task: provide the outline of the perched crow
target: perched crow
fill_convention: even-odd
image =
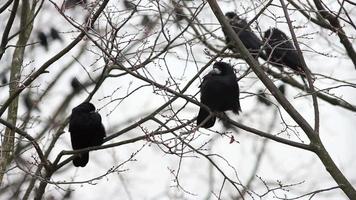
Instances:
[[[53,27],[50,29],[50,36],[51,36],[53,40],[57,40],[62,41],[62,39],[57,30]]]
[[[74,92],[77,92],[81,90],[81,84],[77,78],[75,77],[73,77],[71,81],[71,86]]]
[[[101,121],[101,117],[99,113],[95,112],[95,106],[89,102],[85,102],[72,109],[72,113],[70,117],[69,130],[71,137],[72,146],[74,150],[101,145],[106,134],[104,127]],[[81,153],[74,158],[73,161],[74,166],[79,167],[85,167],[89,160],[89,152]]]
[[[201,89],[201,103],[205,104],[211,111],[216,112],[221,112],[225,111],[230,110],[237,114],[241,111],[239,100],[239,88],[236,76],[231,65],[227,63],[223,62],[216,62],[213,66],[213,70],[203,77],[203,81],[200,87]],[[200,125],[209,115],[209,111],[203,107],[200,107],[199,113],[197,119],[197,125]],[[205,122],[201,127],[208,128],[212,127],[217,117],[213,116]]]
[[[256,58],[259,56],[265,59],[265,55],[260,50],[263,43],[262,42],[257,36],[257,35],[253,33],[246,20],[239,18],[236,13],[232,12],[227,12],[225,15],[228,20],[228,21],[236,33],[238,33],[239,38],[252,55]],[[226,43],[233,52],[238,52],[238,50],[231,45],[233,44],[230,44],[231,40],[227,35],[225,30],[223,29],[224,34]]]
[[[303,74],[303,70],[301,62],[298,56],[297,51],[294,46],[285,33],[284,33],[280,30],[276,28],[273,28],[266,31],[265,30],[264,37],[264,41],[266,41],[267,46],[266,44],[265,50],[268,57],[270,57],[270,63],[281,69],[285,66],[295,71]]]
[[[257,94],[257,100],[261,103],[266,104],[264,105],[269,106],[273,103],[271,103],[262,89],[260,89]]]
[[[47,36],[41,31],[39,32],[38,33],[38,37],[40,44],[41,45],[45,48],[46,52],[48,49],[48,45]]]

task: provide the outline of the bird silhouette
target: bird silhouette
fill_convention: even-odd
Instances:
[[[234,113],[238,114],[241,109],[239,99],[239,88],[236,76],[231,65],[227,63],[223,62],[216,62],[213,66],[213,70],[208,73],[203,79],[201,86],[200,84],[201,92],[201,103],[206,105],[211,111],[216,112],[223,112],[231,109]],[[212,115],[209,119],[210,112],[204,107],[200,107],[200,109],[197,118],[197,125],[201,125],[201,127],[208,128],[212,127],[216,121],[216,117]]]
[[[63,41],[62,37],[60,36],[57,30],[53,27],[50,29],[50,35],[53,40],[56,40]]]
[[[47,52],[48,48],[48,42],[46,34],[43,32],[42,31],[38,32],[38,36],[37,34],[39,41],[40,45],[44,47]]]
[[[235,32],[244,45],[255,58],[260,57],[264,59],[266,59],[266,57],[263,53],[261,49],[263,43],[262,42],[260,38],[253,32],[245,19],[241,19],[236,13],[232,12],[226,12],[225,16]],[[225,41],[226,43],[233,52],[238,53],[240,52],[235,48],[233,44],[231,44],[232,39],[228,37],[226,33],[226,30],[222,29],[225,36]]]
[[[276,28],[272,28],[264,32],[264,40],[266,44],[265,50],[267,55],[270,59],[271,64],[281,69],[283,69],[283,67],[287,67],[297,72],[302,73],[304,71],[302,67],[301,61],[298,56],[297,50],[295,48],[293,44],[285,33],[280,30]]]
[[[101,117],[99,113],[95,112],[95,106],[89,102],[85,102],[72,109],[72,113],[70,117],[69,128],[71,139],[72,146],[74,150],[96,146],[102,145],[105,135],[106,137],[105,129],[101,121]],[[73,160],[74,166],[79,167],[85,167],[89,160],[89,152],[85,152],[77,155]]]

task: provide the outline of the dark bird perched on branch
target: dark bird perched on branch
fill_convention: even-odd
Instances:
[[[232,27],[234,31],[238,34],[239,38],[242,42],[244,45],[255,58],[260,57],[264,59],[266,59],[266,57],[262,52],[261,48],[263,43],[262,42],[255,33],[253,33],[251,29],[246,20],[239,18],[239,17],[236,13],[232,12],[227,12],[225,15],[229,23]],[[236,49],[233,44],[231,44],[232,40],[228,37],[225,30],[223,29],[224,34],[226,43],[233,52],[238,53],[237,47]]]
[[[201,103],[206,105],[213,112],[223,112],[231,109],[234,113],[238,114],[241,109],[239,101],[239,88],[236,76],[234,72],[233,68],[230,64],[223,62],[216,62],[213,66],[213,70],[209,72],[206,76],[204,76],[202,84],[200,85],[201,91]],[[201,125],[201,127],[208,128],[212,127],[216,121],[216,117],[212,116],[208,118],[210,114],[208,110],[204,107],[200,107],[199,113],[197,119],[197,125]]]
[[[56,29],[53,27],[50,29],[50,35],[53,40],[56,40],[63,41],[63,40]]]
[[[47,36],[41,31],[39,32],[38,33],[38,37],[40,45],[42,45],[45,49],[47,52],[48,48],[48,43]]]
[[[280,30],[276,28],[268,29],[264,34],[264,40],[266,44],[265,50],[271,64],[277,67],[282,70],[285,66],[291,69],[300,74],[303,82],[306,87],[307,83],[305,79],[305,75],[304,70],[302,67],[302,62],[299,58],[298,53],[292,42],[291,42],[286,34]]]
[[[96,146],[102,145],[103,140],[106,135],[104,127],[101,121],[101,117],[99,113],[95,112],[95,106],[89,102],[85,102],[72,109],[72,113],[70,117],[69,130],[71,137],[72,146],[74,150]],[[73,161],[74,166],[79,167],[85,167],[89,160],[89,152],[84,152],[86,153],[81,153],[76,156]]]
[[[270,57],[270,63],[281,69],[285,66],[297,72],[302,73],[304,71],[296,49],[285,33],[280,30],[276,28],[273,28],[266,31],[265,30],[264,37],[264,41],[266,41],[266,45],[265,50],[268,57]]]

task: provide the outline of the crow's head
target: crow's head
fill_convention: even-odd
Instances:
[[[229,22],[231,26],[235,27],[236,28],[245,28],[245,25],[248,29],[249,27],[247,21],[244,19],[239,17],[236,13],[232,12],[227,12],[225,15]]]
[[[213,68],[212,72],[216,74],[223,75],[235,74],[234,73],[233,67],[229,64],[225,62],[215,62],[213,66]]]
[[[92,103],[88,102],[83,102],[83,103],[74,108],[72,112],[81,112],[86,113],[95,112],[95,107]]]
[[[234,18],[235,17],[237,17],[237,14],[234,12],[228,12],[224,14],[226,15],[225,16],[230,20]]]
[[[283,41],[288,40],[288,38],[285,33],[280,30],[276,28],[272,28],[265,31],[264,35],[264,39],[267,40],[279,41]]]

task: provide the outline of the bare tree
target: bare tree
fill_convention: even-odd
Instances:
[[[30,1],[8,0],[0,4],[0,15],[4,22],[1,26],[0,61],[1,94],[0,101],[1,146],[0,159],[0,197],[7,199],[66,199],[83,197],[90,199],[121,197],[125,199],[268,199],[341,198],[356,199],[353,153],[353,131],[355,106],[352,101],[355,96],[356,55],[354,47],[356,32],[354,2],[345,0],[325,1],[262,0],[254,1],[190,1],[186,0],[152,1],[139,0],[111,1],[107,0],[87,1],[68,0],[60,1]],[[207,130],[196,125],[196,116],[200,106],[207,107],[199,102],[201,78],[210,70],[213,62],[223,60],[234,66],[240,87],[241,114],[209,112],[219,118],[215,126]],[[253,31],[263,42],[261,53],[268,43],[263,40],[264,32],[270,28],[277,28],[284,31],[296,50],[306,83],[297,72],[287,68],[275,67],[270,57],[256,59],[248,50],[239,36],[241,31]],[[68,129],[70,110],[84,101],[92,102],[101,114],[107,134],[103,145],[72,151]],[[233,11],[248,24],[237,33],[223,13]],[[91,151],[91,158],[86,168],[75,168],[71,162],[77,153]],[[228,36],[230,43],[226,44],[224,33]]]

